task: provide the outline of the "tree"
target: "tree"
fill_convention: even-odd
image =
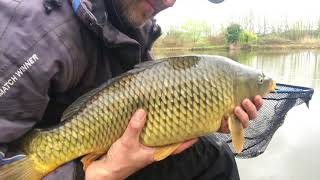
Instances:
[[[239,42],[241,31],[242,33],[241,26],[238,24],[232,23],[234,24],[229,25],[227,28],[225,36],[226,37],[226,41],[230,44]]]
[[[242,31],[240,34],[239,41],[243,44],[249,44],[253,42],[257,41],[257,35],[254,33],[247,31]]]
[[[201,21],[192,19],[189,19],[181,27],[185,34],[187,39],[188,38],[191,39],[194,44],[196,44],[200,39],[209,37],[212,33],[212,29],[205,21]]]

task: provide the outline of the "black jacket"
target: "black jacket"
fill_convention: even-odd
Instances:
[[[160,29],[153,20],[148,21],[143,27],[136,29],[119,28],[103,2],[109,3],[111,0],[92,0],[93,4],[86,0],[82,0],[78,7],[79,0],[73,0],[73,6],[65,0],[0,0],[0,166],[4,162],[2,157],[6,152],[6,156],[10,155],[10,148],[7,152],[7,143],[14,141],[23,135],[33,127],[44,127],[58,123],[63,112],[67,106],[81,95],[111,78],[116,76],[132,68],[135,64],[152,59],[149,52],[153,43],[160,34]],[[225,179],[238,180],[239,176],[233,154],[227,145],[213,137],[203,137],[192,147],[176,156],[171,156],[162,161],[153,164],[130,176],[129,180],[161,179],[172,180],[180,179],[193,180]],[[66,164],[47,176],[45,179],[55,179],[71,180],[82,176],[81,164],[77,160]],[[51,6],[53,2],[62,2],[62,7],[54,9],[47,15],[51,8],[58,5]],[[42,1],[46,3],[46,11],[42,5]]]
[[[83,0],[77,8],[67,1],[62,1],[61,7],[55,9],[47,14],[43,5],[43,0],[0,0],[0,121],[0,143],[3,150],[8,142],[12,142],[22,136],[33,127],[44,127],[58,123],[65,108],[81,95],[111,78],[131,69],[138,63],[152,59],[149,52],[152,45],[160,34],[160,29],[153,20],[148,21],[144,26],[138,29],[130,29],[130,33],[125,34],[112,24],[103,0],[96,0],[92,2]],[[55,179],[67,179],[61,177]]]
[[[103,1],[95,0],[98,4],[92,4],[92,10],[83,3],[78,11],[78,17],[73,11],[70,3],[63,1],[62,7],[47,15],[42,5],[42,0],[26,1],[0,0],[0,108],[0,143],[10,142],[20,137],[34,126],[45,126],[59,122],[62,111],[72,102],[81,95],[111,78],[116,76],[132,68],[135,64],[151,59],[149,51],[153,42],[160,34],[160,28],[152,21],[147,22],[143,28],[136,29],[135,37],[129,37],[118,30],[108,21],[108,16],[105,12]],[[100,20],[93,18],[100,16]]]

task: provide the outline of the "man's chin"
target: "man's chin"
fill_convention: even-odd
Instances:
[[[140,28],[144,26],[148,20],[152,18],[153,17],[148,18],[144,17],[145,18],[134,18],[129,20],[129,25],[135,28]]]

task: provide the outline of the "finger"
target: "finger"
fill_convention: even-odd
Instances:
[[[147,115],[145,111],[141,109],[135,112],[135,113],[132,117],[127,127],[127,128],[121,138],[123,143],[128,144],[129,144],[132,142],[139,142],[139,136],[144,126],[146,119],[146,115]]]
[[[257,110],[258,110],[262,107],[263,103],[263,100],[261,96],[259,95],[258,95],[254,97],[253,102],[255,105]]]
[[[235,108],[235,112],[234,112],[237,117],[242,123],[243,127],[246,128],[249,126],[249,119],[248,115],[243,109],[238,106]]]
[[[198,141],[198,138],[194,139],[192,139],[185,142],[176,149],[172,154],[178,154],[190,147]]]
[[[249,117],[249,119],[255,119],[257,116],[257,111],[256,107],[249,99],[245,99],[242,103],[242,106],[246,112]]]

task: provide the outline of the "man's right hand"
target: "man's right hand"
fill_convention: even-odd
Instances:
[[[104,155],[101,159],[94,162],[89,165],[85,173],[87,180],[98,180],[102,179],[115,180],[125,179],[132,174],[146,166],[154,162],[154,155],[157,149],[145,146],[139,142],[139,137],[142,130],[146,121],[147,113],[143,110],[140,109],[134,114],[129,123],[127,128],[122,137],[117,140],[111,147],[106,155]],[[191,140],[187,141],[178,148],[173,154],[176,154],[181,152],[188,148],[198,141],[196,138]]]

